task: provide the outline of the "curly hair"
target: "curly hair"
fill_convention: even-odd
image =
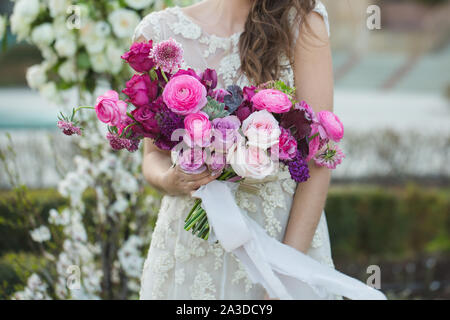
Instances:
[[[282,68],[279,61],[283,52],[292,64],[293,62],[293,40],[294,35],[290,18],[291,10],[295,10],[294,23],[303,24],[307,15],[312,12],[316,4],[316,0],[254,0],[245,24],[245,30],[241,35],[239,41],[239,48],[241,63],[241,72],[246,75],[248,79],[258,84],[278,79]]]

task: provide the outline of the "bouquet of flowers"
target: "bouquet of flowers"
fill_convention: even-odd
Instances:
[[[215,70],[207,69],[200,74],[192,69],[181,69],[183,62],[183,48],[173,38],[156,44],[151,41],[144,43],[135,43],[122,57],[137,73],[126,83],[126,87],[122,92],[128,97],[125,101],[119,99],[119,93],[111,91],[97,98],[96,107],[85,106],[74,109],[70,117],[61,114],[57,125],[67,135],[82,135],[82,130],[75,118],[78,111],[84,109],[94,109],[99,120],[108,125],[107,139],[114,150],[126,149],[131,152],[138,150],[142,138],[151,138],[159,149],[171,151],[173,164],[179,166],[185,173],[196,174],[209,170],[214,174],[220,174],[218,180],[242,183],[247,179],[262,180],[276,173],[280,162],[288,167],[292,179],[299,183],[307,181],[309,177],[308,163],[313,160],[316,165],[334,169],[342,162],[344,155],[337,144],[343,138],[344,130],[342,123],[336,115],[328,111],[315,112],[306,102],[295,100],[295,90],[281,81],[273,81],[260,85],[241,88],[234,85],[225,89],[217,88],[217,75]],[[211,232],[207,216],[200,200],[196,200],[194,207],[188,214],[185,223],[185,230],[190,230],[199,237],[207,240]]]

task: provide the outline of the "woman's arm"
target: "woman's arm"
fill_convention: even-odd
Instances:
[[[295,80],[295,85],[297,89],[297,99],[306,101],[317,112],[324,109],[332,111],[333,105],[333,73],[331,52],[328,34],[325,24],[321,16],[314,12],[307,17],[309,28],[305,25],[302,27],[296,43],[294,68]],[[285,236],[284,243],[304,253],[309,249],[326,201],[331,174],[330,169],[319,167],[312,162],[309,164],[310,170],[310,178],[307,182],[299,184],[296,191]]]

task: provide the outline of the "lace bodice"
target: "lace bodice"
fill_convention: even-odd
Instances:
[[[185,54],[185,64],[183,68],[189,67],[200,72],[207,68],[215,69],[218,74],[218,87],[225,88],[230,85],[236,84],[242,87],[250,84],[247,78],[240,71],[240,60],[238,46],[240,33],[235,33],[230,37],[226,38],[207,33],[178,7],[171,7],[164,10],[151,13],[145,17],[136,29],[134,40],[142,36],[148,40],[151,39],[156,42],[172,38],[182,44]],[[294,75],[291,67],[289,61],[286,56],[282,56],[280,62],[283,67],[281,78],[289,85],[294,86]],[[319,0],[314,11],[318,12],[323,18],[329,30],[328,17],[325,7]],[[298,30],[293,24],[294,32],[294,38],[297,38]],[[294,23],[295,12],[291,11],[291,22]]]

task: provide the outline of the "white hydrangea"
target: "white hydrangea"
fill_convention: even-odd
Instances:
[[[65,15],[67,12],[67,10],[70,5],[70,1],[68,0],[48,0],[48,6],[50,13],[51,17],[55,18],[61,15]]]
[[[103,23],[101,22],[96,23],[92,21],[88,21],[80,30],[80,40],[90,54],[94,54],[102,52],[105,47],[106,43],[106,38],[103,34],[104,30],[103,26],[102,28]]]
[[[77,74],[76,65],[74,60],[67,60],[59,66],[58,71],[58,75],[65,81],[70,83],[71,82],[76,82],[77,80]]]
[[[126,9],[119,9],[114,11],[109,15],[108,20],[111,23],[113,30],[117,37],[122,38],[130,38],[133,36],[135,28],[136,28],[140,21],[140,17],[136,12]]]
[[[106,51],[106,55],[109,62],[109,72],[114,75],[118,74],[122,69],[123,65],[123,61],[122,61],[121,57],[123,54],[124,50],[113,42],[114,41],[109,41],[107,45]]]
[[[33,240],[33,241],[41,243],[47,241],[51,239],[51,234],[49,229],[45,226],[42,226],[38,228],[31,231],[30,232],[31,237]]]
[[[125,3],[130,7],[137,10],[145,9],[149,7],[150,5],[154,4],[155,0],[125,0]]]
[[[14,9],[10,19],[11,24],[11,28],[13,33],[17,34],[19,41],[25,39],[29,35],[30,29],[30,24],[38,17],[40,9],[40,5],[39,0],[17,0],[14,6]]]
[[[90,60],[92,69],[97,73],[101,73],[105,72],[110,68],[110,64],[106,56],[103,52],[99,53],[90,55]]]
[[[54,41],[55,37],[52,24],[50,23],[44,23],[34,28],[31,34],[31,39],[35,44],[40,45],[49,45]]]
[[[39,66],[39,64],[31,67],[27,69],[26,75],[26,79],[28,84],[30,88],[35,89],[39,89],[44,85],[46,84],[47,80],[46,70],[45,65],[41,64]]]
[[[56,41],[54,46],[56,51],[59,56],[64,58],[65,57],[70,58],[74,57],[77,51],[77,43],[74,35],[69,35],[65,37],[59,37]]]

